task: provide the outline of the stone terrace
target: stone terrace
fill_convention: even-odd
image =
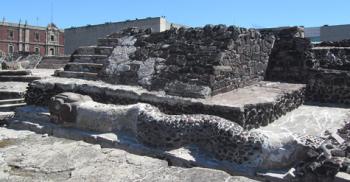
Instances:
[[[294,109],[303,103],[304,97],[305,85],[301,84],[290,84],[274,82],[262,82],[258,84],[242,88],[221,94],[205,99],[187,98],[167,95],[163,92],[148,91],[141,87],[122,85],[116,85],[100,82],[77,79],[57,78],[49,78],[32,82],[27,90],[26,101],[28,104],[41,105],[47,105],[50,98],[55,95],[62,92],[74,92],[89,95],[96,101],[104,103],[123,104],[128,104],[142,102],[152,104],[159,107],[162,111],[172,114],[180,114],[184,113],[191,114],[207,114],[219,116],[228,119],[241,125],[247,128],[259,127],[261,125],[266,125],[285,113]]]

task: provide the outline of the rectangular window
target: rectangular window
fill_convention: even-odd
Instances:
[[[13,54],[14,50],[14,49],[13,45],[9,45],[8,48],[8,52],[9,54]]]
[[[40,48],[39,47],[35,47],[35,54],[40,54]]]
[[[40,40],[39,33],[37,32],[34,33],[35,41],[39,41]]]
[[[12,30],[8,30],[8,38],[9,40],[13,40],[14,38],[14,31]]]
[[[53,35],[51,35],[50,39],[51,37],[51,41],[55,41],[55,36]]]

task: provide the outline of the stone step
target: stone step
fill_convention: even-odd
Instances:
[[[62,64],[48,63],[41,63],[43,64],[39,64],[36,68],[41,69],[59,69],[64,68],[66,64]]]
[[[38,76],[34,76],[18,75],[0,75],[0,82],[31,82],[35,80],[41,79],[42,78]]]
[[[65,71],[83,72],[97,73],[102,69],[103,65],[104,64],[88,63],[79,63],[69,62],[64,68]]]
[[[20,99],[24,98],[25,91],[21,92],[22,91],[6,91],[2,90],[4,91],[0,91],[0,98],[1,100],[12,99]]]
[[[76,55],[110,55],[112,53],[113,49],[113,47],[107,46],[82,46],[84,47],[79,47],[75,52]]]
[[[70,56],[63,56],[59,57],[53,56],[45,56],[39,63],[36,68],[43,69],[59,69],[64,67],[70,60]]]
[[[11,76],[14,75],[31,75],[31,71],[29,70],[0,70],[0,76],[4,75],[8,75],[6,76],[11,75]]]
[[[24,103],[25,102],[24,98],[20,98],[18,99],[12,99],[0,100],[0,105],[11,104],[15,104]]]
[[[97,80],[98,78],[97,73],[83,72],[66,71],[57,70],[55,73],[55,76],[69,78],[78,78],[88,80]]]
[[[26,103],[19,103],[15,104],[10,104],[0,105],[0,111],[10,111],[14,110],[18,107],[21,107],[26,105]]]
[[[106,55],[72,55],[72,61],[70,62],[81,63],[88,63],[105,64],[107,62],[108,56]]]
[[[111,46],[113,47],[117,45],[120,39],[116,38],[100,38],[102,39],[98,39],[97,44],[99,46]]]

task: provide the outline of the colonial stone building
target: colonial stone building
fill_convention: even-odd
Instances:
[[[65,54],[70,54],[80,46],[87,46],[92,45],[96,43],[98,38],[101,38],[113,33],[120,31],[127,28],[134,27],[138,28],[143,29],[151,28],[153,32],[161,32],[170,29],[170,27],[183,27],[184,25],[175,24],[170,22],[163,17],[149,17],[149,18],[130,20],[119,22],[110,22],[102,24],[94,25],[90,25],[79,27],[72,27],[65,30],[65,44],[66,42],[65,50]]]
[[[43,56],[46,55],[64,55],[64,31],[56,27],[55,24],[51,23],[46,27],[33,26],[26,23],[22,24],[20,23],[16,23],[0,22],[0,57],[12,56],[15,55],[33,53],[39,54]]]

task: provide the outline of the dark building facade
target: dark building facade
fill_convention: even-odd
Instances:
[[[52,23],[45,27],[33,26],[26,24],[17,23],[0,22],[0,57],[12,56],[16,54],[27,53],[31,54],[33,53],[43,55],[64,55],[64,31],[59,29]]]

